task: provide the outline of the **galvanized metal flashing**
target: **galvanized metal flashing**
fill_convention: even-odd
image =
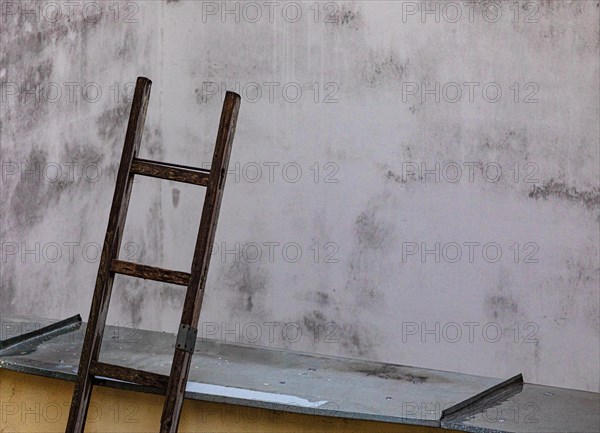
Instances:
[[[20,334],[4,340],[0,340],[0,354],[9,349],[20,345],[27,342],[40,341],[50,339],[54,337],[77,329],[81,326],[82,322],[81,316],[78,314],[73,316],[39,328],[29,332]]]
[[[560,431],[573,433],[600,431],[599,413],[600,394],[523,383],[520,375],[504,380],[421,368],[287,351],[198,338],[185,395],[190,399],[249,406],[288,412],[444,428],[476,433],[517,432],[523,433]],[[85,323],[76,332],[47,339],[26,339],[20,344],[0,353],[0,368],[71,381],[75,381]],[[178,338],[173,334],[107,326],[100,361],[168,375],[172,354]],[[98,385],[159,394],[159,389],[109,379],[98,379]],[[516,407],[522,409],[514,420],[509,416]],[[490,411],[499,411],[497,416],[491,416]]]

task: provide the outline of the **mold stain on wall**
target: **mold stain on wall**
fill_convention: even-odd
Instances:
[[[224,285],[228,293],[234,294],[235,303],[231,306],[237,311],[247,314],[255,312],[255,308],[261,309],[264,302],[264,298],[268,284],[268,274],[265,268],[259,263],[250,263],[245,261],[237,260],[226,267],[223,275]]]
[[[575,204],[580,204],[590,209],[598,209],[600,206],[600,187],[594,187],[588,190],[580,191],[576,187],[570,186],[563,182],[560,182],[554,179],[550,179],[541,185],[533,185],[529,193],[529,197],[536,200],[543,199],[545,200],[551,198],[562,200]]]
[[[362,326],[358,324],[344,324],[339,306],[326,308],[323,305],[323,308],[304,313],[301,319],[296,321],[292,320],[287,321],[287,323],[297,323],[301,328],[301,335],[307,337],[303,343],[308,345],[313,351],[321,351],[330,349],[332,345],[342,347],[346,356],[351,356],[372,359],[377,358],[377,345],[379,341],[373,329],[368,326]],[[293,348],[292,343],[286,346]]]
[[[354,225],[354,238],[355,246],[350,256],[345,290],[346,299],[352,300],[357,309],[370,309],[379,308],[385,304],[385,294],[380,286],[378,275],[380,271],[379,265],[386,253],[390,251],[396,228],[394,223],[385,218],[381,218],[382,207],[388,206],[388,198],[378,196],[368,202],[366,209],[357,216]]]
[[[47,166],[48,156],[46,152],[37,148],[35,148],[30,151],[24,166],[31,170],[31,174],[26,174],[20,177],[18,182],[14,190],[11,195],[10,206],[10,213],[11,221],[16,229],[20,231],[25,231],[38,224],[43,221],[47,208],[52,205],[56,205],[67,186],[65,183],[57,183],[43,182],[41,178],[41,172],[42,168]]]
[[[392,82],[400,83],[406,75],[410,64],[408,59],[400,59],[398,54],[394,51],[370,51],[367,59],[364,64],[363,71],[363,78],[366,84],[371,87],[375,87]]]

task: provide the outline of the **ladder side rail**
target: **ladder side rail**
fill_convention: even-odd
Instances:
[[[137,81],[127,129],[123,151],[119,167],[109,219],[98,270],[96,282],[85,336],[81,353],[77,379],[67,422],[66,433],[83,433],[94,379],[90,373],[90,366],[92,361],[97,361],[99,356],[114,278],[114,274],[111,270],[112,261],[117,258],[124,229],[129,201],[133,184],[132,180],[133,176],[130,172],[132,162],[139,151],[149,100],[152,81],[146,78],[139,77]]]
[[[192,264],[191,279],[187,289],[181,320],[179,341],[183,330],[191,331],[194,340],[190,347],[182,348],[178,345],[175,351],[161,419],[161,433],[176,433],[178,425],[186,387],[195,340],[209,266],[212,246],[216,230],[223,190],[225,184],[232,144],[235,132],[240,103],[240,96],[232,92],[227,92],[223,106],[210,173]]]

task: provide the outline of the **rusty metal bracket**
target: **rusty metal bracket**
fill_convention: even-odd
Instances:
[[[176,348],[187,352],[191,354],[194,352],[197,335],[197,329],[185,324],[181,324],[177,337],[176,344]]]

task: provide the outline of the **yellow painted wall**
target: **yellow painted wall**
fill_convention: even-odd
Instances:
[[[405,432],[418,433],[443,432],[449,430],[365,421],[297,414],[225,404],[185,400],[179,432],[244,433],[250,432],[271,433],[289,432],[294,433],[351,433],[371,432],[378,433],[400,433]],[[65,427],[74,383],[0,369],[0,433],[63,433]],[[103,387],[94,387],[86,429],[90,433],[146,433],[158,431],[163,401],[161,396]]]

